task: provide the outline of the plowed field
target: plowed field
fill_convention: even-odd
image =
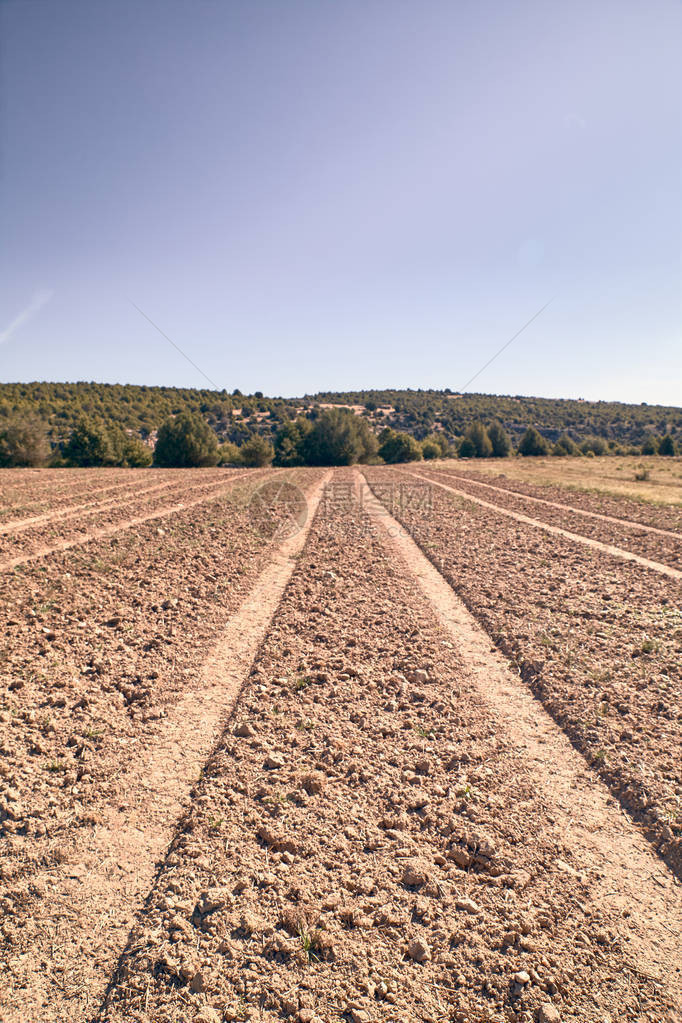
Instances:
[[[583,498],[572,492],[422,465],[395,469],[12,471],[1,476],[0,557],[0,1021],[93,1023],[220,1021],[529,1023],[682,1021],[682,630],[680,521],[675,511],[613,497]]]

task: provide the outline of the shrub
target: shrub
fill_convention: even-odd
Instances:
[[[215,434],[204,420],[192,413],[182,413],[175,417],[168,418],[159,430],[154,456],[154,464],[164,467],[203,467],[216,465],[219,459],[218,442]]]
[[[664,456],[675,456],[675,447],[673,439],[670,434],[666,434],[660,438],[658,449],[658,454]]]
[[[659,443],[658,438],[650,434],[644,441],[641,447],[641,455],[654,455],[658,454],[659,448]]]
[[[462,440],[459,447],[458,454],[458,458],[469,458],[476,457],[476,448],[474,443],[469,437],[465,436]]]
[[[314,422],[311,428],[302,439],[301,452],[306,465],[350,465],[359,462],[367,462],[376,454],[377,448],[376,438],[363,418],[357,416],[348,409],[333,408],[323,410]]]
[[[548,443],[544,437],[533,427],[528,427],[524,433],[519,444],[518,453],[523,456],[540,456],[547,455],[549,448]]]
[[[51,447],[47,437],[45,424],[35,418],[28,417],[12,420],[0,428],[0,467],[17,467],[42,466],[48,461],[51,451]]]
[[[425,460],[431,460],[441,458],[441,450],[438,444],[426,437],[421,446],[422,450],[422,455]]]
[[[240,450],[238,446],[230,442],[225,442],[220,446],[219,453],[219,464],[222,466],[234,466],[242,464],[241,461]]]
[[[276,434],[274,446],[275,456],[274,455],[275,464],[279,466],[298,466],[304,464],[304,457],[302,447],[304,438],[311,429],[310,420],[300,417],[295,420],[290,420],[284,423]]]
[[[511,453],[512,448],[510,438],[499,421],[495,420],[487,427],[488,436],[492,447],[492,455],[497,458],[508,457]]]
[[[470,424],[466,431],[465,435],[473,444],[475,451],[475,457],[483,458],[492,456],[493,452],[493,447],[487,430],[484,424],[476,421]]]
[[[270,441],[260,435],[254,434],[239,448],[239,453],[242,464],[249,467],[263,467],[271,464],[274,457],[274,448]]]
[[[93,421],[83,417],[76,424],[63,451],[64,458],[69,465],[83,467],[113,465],[115,460],[110,437],[104,424]]]
[[[580,449],[585,456],[590,453],[595,456],[601,456],[608,453],[608,447],[606,442],[602,437],[596,436],[588,436],[581,442]]]
[[[582,453],[577,445],[569,435],[564,433],[558,439],[552,450],[552,454],[559,456],[578,456]]]
[[[385,462],[393,464],[403,462],[420,461],[423,456],[421,447],[413,436],[406,433],[389,430],[381,432],[382,442],[379,448],[379,455]]]
[[[151,449],[138,438],[127,434],[119,425],[107,428],[106,432],[110,449],[110,460],[108,464],[126,467],[146,467],[151,465],[153,457]]]

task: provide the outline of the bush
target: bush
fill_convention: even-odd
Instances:
[[[113,426],[106,431],[111,452],[109,464],[131,468],[146,467],[152,464],[153,457],[151,449],[138,438],[127,434],[120,426]]]
[[[82,467],[103,466],[115,464],[115,457],[108,432],[104,424],[83,417],[76,424],[63,451],[63,455],[68,465]]]
[[[47,437],[46,426],[38,419],[27,417],[10,421],[0,428],[0,467],[33,467],[45,465],[51,455],[51,447]]]
[[[422,455],[425,460],[431,460],[441,458],[441,450],[438,444],[428,438],[423,441],[421,446],[422,450]]]
[[[477,422],[472,422],[466,430],[465,437],[473,444],[475,451],[475,457],[484,458],[493,456],[493,447],[487,430],[484,424]]]
[[[219,449],[219,464],[222,466],[233,466],[242,465],[241,460],[240,449],[237,445],[230,442],[224,442]]]
[[[519,444],[518,453],[523,456],[540,456],[547,455],[549,450],[548,441],[533,427],[528,427],[524,433]]]
[[[368,462],[377,452],[377,442],[366,421],[347,409],[332,408],[322,410],[311,428],[301,440],[301,452],[305,464],[330,466],[339,465],[350,465],[359,462]]]
[[[644,441],[641,447],[641,455],[654,455],[658,454],[659,448],[659,443],[658,438],[650,434]]]
[[[259,435],[254,434],[239,448],[239,453],[242,464],[248,467],[263,467],[271,464],[274,457],[274,448],[270,441]]]
[[[557,441],[552,451],[553,454],[559,456],[580,456],[581,452],[578,446],[568,434],[562,434]]]
[[[492,456],[497,458],[508,457],[511,453],[512,448],[510,438],[499,421],[496,420],[491,423],[487,429],[488,435],[492,448]]]
[[[675,456],[675,447],[673,439],[670,434],[666,434],[659,440],[658,451],[659,455],[664,456]]]
[[[582,442],[580,446],[582,453],[586,455],[590,453],[596,456],[600,456],[608,454],[608,447],[606,442],[602,437],[596,436],[587,436]]]
[[[462,459],[476,457],[476,447],[471,438],[465,436],[461,441],[458,452],[458,457]]]
[[[312,428],[309,420],[300,417],[295,420],[285,422],[276,434],[274,448],[275,465],[288,467],[304,465],[303,444],[303,439]]]
[[[195,414],[183,413],[165,421],[159,430],[154,456],[154,464],[163,467],[203,467],[217,465],[219,458],[219,454],[217,437],[205,421]]]
[[[382,441],[378,453],[385,462],[391,464],[421,460],[423,456],[421,446],[411,434],[389,430],[382,431],[381,437]]]

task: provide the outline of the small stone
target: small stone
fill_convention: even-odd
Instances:
[[[321,772],[316,771],[304,775],[301,779],[301,786],[309,795],[318,794],[323,790],[326,780],[325,775]]]
[[[514,974],[514,980],[517,984],[522,985],[526,985],[530,983],[530,977],[527,972],[522,970]]]
[[[195,1017],[195,1023],[221,1023],[222,1018],[216,1010],[209,1006],[203,1006],[198,1011]]]
[[[472,915],[480,913],[480,906],[472,900],[468,898],[460,898],[456,900],[456,906],[458,910],[464,911]]]
[[[264,763],[265,768],[269,770],[279,770],[283,768],[285,764],[285,760],[281,754],[275,753],[271,753],[266,756]]]
[[[422,963],[431,960],[431,951],[428,944],[420,939],[414,939],[409,945],[407,951],[408,956],[415,962]]]
[[[234,732],[235,736],[240,737],[251,737],[255,735],[255,732],[251,725],[247,722],[242,722],[235,728]]]
[[[429,880],[430,876],[429,866],[425,861],[418,858],[414,858],[406,861],[403,871],[402,883],[407,886],[416,887],[426,884]]]
[[[561,1018],[559,1013],[555,1006],[550,1003],[545,1003],[540,1006],[539,1015],[539,1023],[561,1023]]]

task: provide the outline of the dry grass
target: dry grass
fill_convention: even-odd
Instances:
[[[537,485],[554,485],[572,489],[632,497],[647,502],[670,505],[682,505],[682,457],[633,456],[619,457],[609,456],[590,458],[526,458],[454,460],[442,464],[463,472],[470,468],[493,476],[501,474],[511,479],[524,481]]]

